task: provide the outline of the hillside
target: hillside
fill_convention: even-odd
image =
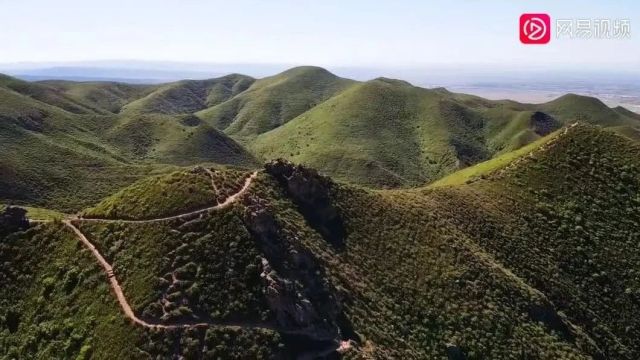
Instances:
[[[0,74],[0,87],[51,105],[72,113],[83,114],[94,113],[96,109],[92,108],[90,104],[83,103],[68,96],[62,91],[44,84],[24,81],[8,76]]]
[[[89,104],[94,108],[104,114],[120,112],[123,106],[146,95],[157,88],[156,86],[146,85],[135,85],[113,82],[76,82],[68,81],[53,80],[49,81],[43,81],[39,83],[55,88],[66,96],[79,102]]]
[[[254,82],[253,78],[243,75],[233,74],[219,78],[204,80],[188,80],[162,85],[143,98],[139,99],[128,104],[123,108],[123,112],[144,113],[175,114],[189,114],[219,104],[232,97],[244,91]]]
[[[637,220],[640,209],[638,205],[640,147],[619,136],[590,127],[576,126],[557,136],[515,163],[458,187],[440,189],[430,195],[440,202],[456,225],[475,238],[475,242],[516,275],[545,294],[568,319],[592,339],[599,350],[600,358],[633,359],[638,357],[639,324],[635,314],[639,308],[637,272],[639,268]]]
[[[639,119],[638,114],[629,111],[623,108],[610,108],[596,98],[581,96],[573,94],[567,94],[540,106],[542,110],[554,116],[562,118],[573,118],[578,121],[605,126],[616,126],[634,124]]]
[[[0,327],[4,332],[0,350],[15,357],[75,357],[89,352],[93,358],[167,357],[206,358],[314,358],[320,356],[371,359],[439,359],[638,359],[638,272],[640,268],[637,225],[640,182],[640,147],[622,137],[591,126],[573,125],[554,133],[507,160],[471,172],[478,175],[445,186],[404,190],[373,191],[335,182],[309,169],[282,162],[271,162],[259,173],[215,171],[204,168],[141,181],[86,211],[83,218],[37,225],[25,232],[10,233],[0,243],[0,273],[12,286],[0,289]],[[100,271],[112,272],[107,281]],[[123,292],[117,300],[113,289]],[[83,249],[76,257],[71,249]]]
[[[622,108],[609,108],[597,99],[570,94],[541,105],[523,104],[511,101],[492,101],[469,95],[453,93],[441,88],[425,89],[400,80],[381,78],[365,82],[343,79],[321,68],[308,66],[295,68],[260,80],[236,74],[205,80],[188,80],[156,85],[136,85],[108,82],[82,82],[60,81],[27,82],[6,76],[0,76],[0,137],[3,141],[0,156],[0,202],[50,208],[65,212],[75,212],[141,177],[200,164],[250,168],[275,158],[283,158],[312,167],[339,180],[375,188],[411,187],[430,183],[471,165],[506,154],[536,141],[564,125],[578,120],[606,127],[631,139],[639,140],[640,116]]]
[[[407,84],[379,79],[356,85],[294,119],[283,126],[260,136],[251,144],[251,149],[266,159],[285,158],[314,167],[340,179],[373,185],[395,186],[421,182],[446,174],[457,166],[457,154],[452,142],[456,141],[461,151],[473,156],[480,151],[481,141],[477,136],[465,136],[481,123],[470,121],[466,123],[457,121],[455,104],[449,102],[439,93],[411,86]],[[479,154],[478,158],[486,158],[486,154]],[[440,116],[444,111],[451,117]]]
[[[290,120],[350,86],[354,81],[340,78],[321,68],[308,66],[294,68],[273,76],[258,80],[244,92],[216,106],[198,112],[197,116],[213,126],[238,139],[251,138],[282,125]]]
[[[249,143],[249,148],[265,160],[281,158],[308,165],[338,179],[374,187],[406,187],[428,183],[465,167],[511,151],[531,143],[566,124],[583,121],[610,127],[614,130],[634,134],[633,128],[640,125],[640,119],[632,113],[618,109],[611,109],[597,99],[575,95],[568,95],[541,105],[522,104],[510,101],[491,101],[474,96],[452,93],[442,89],[425,89],[413,86],[406,82],[382,78],[355,85],[295,118],[286,124],[259,136]]]
[[[225,134],[213,128],[192,115],[175,116],[158,114],[135,115],[131,114],[123,115],[118,117],[114,125],[104,132],[102,136],[105,141],[112,144],[125,153],[128,158],[149,163],[156,163],[180,165],[189,165],[201,163],[215,163],[249,167],[257,165],[254,158],[239,144]]]
[[[111,93],[117,88],[133,89],[125,85],[76,83],[64,85],[58,82],[45,84],[24,82],[4,76],[0,89],[0,203],[13,203],[50,208],[67,212],[77,211],[122,187],[144,176],[174,170],[177,166],[204,163],[250,167],[256,164],[253,156],[233,140],[192,116],[173,117],[168,115],[136,116],[109,114],[107,105],[89,101],[91,96],[69,100],[79,92],[90,93],[98,88]],[[87,111],[69,106],[80,100],[85,101]],[[108,105],[114,99],[103,99]],[[134,96],[132,92],[120,96]]]
[[[97,123],[10,90],[0,88],[0,142],[2,149],[0,153],[0,197],[3,201],[44,206],[66,211],[87,205],[112,192],[120,186],[128,184],[152,169],[128,166],[117,156],[116,150],[103,143],[93,132],[100,127]]]

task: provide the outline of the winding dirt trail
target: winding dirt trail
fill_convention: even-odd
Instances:
[[[274,330],[274,326],[245,323],[224,323],[202,322],[171,324],[151,323],[139,318],[134,312],[127,300],[121,287],[114,273],[113,268],[94,245],[89,240],[74,224],[82,222],[112,222],[145,223],[162,221],[189,217],[201,213],[222,209],[231,205],[244,195],[259,172],[255,171],[246,179],[242,188],[236,193],[225,199],[225,201],[214,206],[178,215],[160,218],[144,220],[97,219],[76,218],[64,219],[63,223],[72,230],[85,247],[89,249],[107,275],[108,279],[120,306],[125,315],[135,323],[144,327],[152,329],[173,329],[203,327],[216,326],[222,326],[248,328],[261,328]],[[213,180],[213,174],[209,173],[212,179],[212,184],[217,191]],[[29,220],[35,222],[42,223],[50,221],[37,221]]]
[[[236,329],[263,329],[275,331],[282,331],[273,324],[256,323],[246,321],[242,322],[180,322],[172,324],[164,324],[156,321],[150,322],[139,318],[132,309],[115,274],[112,266],[102,255],[96,247],[82,232],[74,223],[91,222],[114,222],[137,223],[149,223],[190,217],[198,214],[225,208],[230,206],[244,195],[258,174],[256,170],[246,179],[242,188],[234,194],[227,197],[225,201],[214,206],[178,215],[153,219],[139,220],[108,219],[92,218],[67,218],[62,220],[63,224],[69,228],[81,242],[94,256],[106,274],[112,289],[123,312],[133,323],[149,329],[184,329],[191,328],[222,327]],[[352,345],[350,341],[342,341],[333,346],[326,347],[320,351],[312,351],[301,355],[301,359],[315,359],[335,352],[342,353],[349,350]],[[207,169],[212,181],[212,185],[217,194],[217,189],[212,172]],[[48,223],[52,220],[30,220],[31,222]]]
[[[116,295],[119,304],[126,316],[132,320],[135,323],[148,328],[160,328],[165,329],[170,328],[187,327],[210,326],[206,323],[189,325],[173,325],[151,324],[137,317],[130,306],[114,273],[112,267],[100,253],[97,249],[76,226],[72,224],[70,220],[64,220],[63,223],[71,229],[82,243],[89,249],[105,271],[109,280],[111,287]]]
[[[206,167],[204,168],[211,180],[211,184],[214,191],[217,195],[219,193],[215,181],[215,173],[208,168]],[[219,203],[217,196],[216,197],[216,203],[220,204]]]
[[[96,218],[82,218],[72,219],[75,221],[98,222],[104,222],[102,223],[111,222],[136,223],[146,223],[159,222],[176,219],[187,218],[203,213],[222,209],[228,207],[238,200],[249,188],[253,181],[257,177],[258,173],[257,171],[251,174],[246,180],[242,188],[236,193],[227,197],[224,201],[213,206],[177,215],[151,219],[132,220],[120,219]]]

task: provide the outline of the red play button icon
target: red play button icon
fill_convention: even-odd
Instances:
[[[549,42],[551,37],[551,25],[550,16],[547,14],[542,14],[522,14],[520,18],[520,41],[524,44],[545,44]]]

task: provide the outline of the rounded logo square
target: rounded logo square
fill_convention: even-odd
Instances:
[[[520,17],[519,27],[520,31],[520,41],[524,44],[547,44],[551,38],[551,22],[549,14],[537,13],[532,13],[530,14],[522,14]]]

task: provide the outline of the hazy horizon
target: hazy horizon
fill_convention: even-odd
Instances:
[[[5,27],[20,30],[0,33],[0,64],[99,62],[103,59],[137,59],[143,62],[171,62],[201,64],[265,64],[314,65],[326,67],[385,68],[475,67],[537,69],[574,69],[637,71],[640,60],[640,39],[633,33],[640,14],[640,4],[631,0],[612,3],[587,3],[575,0],[562,2],[540,1],[534,5],[522,3],[465,1],[453,3],[408,0],[386,3],[325,1],[293,6],[291,1],[256,2],[191,1],[161,6],[148,0],[106,2],[70,0],[54,3],[36,0],[26,0],[19,2],[0,2],[0,19]],[[550,14],[552,18],[630,19],[632,36],[628,39],[555,39],[545,46],[526,46],[518,41],[518,17],[525,12],[542,12]]]

